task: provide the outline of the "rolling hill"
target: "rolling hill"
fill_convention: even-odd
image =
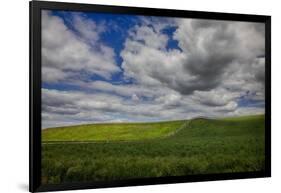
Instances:
[[[197,174],[225,173],[255,171],[262,171],[264,168],[264,115],[255,115],[246,117],[215,119],[199,118],[186,121],[161,122],[157,123],[107,124],[103,124],[47,129],[42,132],[42,136],[44,143],[42,145],[42,184],[48,184],[74,182],[118,180],[125,179],[168,176],[177,176]],[[86,143],[72,143],[67,141],[83,141]]]

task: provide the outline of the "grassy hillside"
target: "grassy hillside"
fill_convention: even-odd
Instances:
[[[150,139],[167,136],[172,133],[184,123],[184,121],[171,121],[169,122],[145,123],[119,123],[97,124],[81,125],[68,127],[52,128],[47,129],[43,130],[42,134],[42,138],[44,142],[51,141],[101,141],[124,140],[139,140]]]
[[[43,144],[42,177],[42,183],[55,183],[87,181],[100,181],[150,177],[174,176],[213,173],[259,171],[264,170],[264,115],[222,119],[217,120],[199,119],[195,119],[188,122],[174,122],[169,124],[176,124],[167,133],[174,131],[174,134],[164,138],[157,137],[149,140],[143,137],[136,141],[137,137],[129,137],[134,141],[113,141],[117,138],[109,138],[113,140],[111,143],[104,142],[96,143],[83,143],[79,144],[67,143]],[[157,124],[158,129],[163,128]],[[105,135],[102,139],[108,139]],[[170,123],[166,122],[163,126]],[[182,127],[179,131],[178,126]]]

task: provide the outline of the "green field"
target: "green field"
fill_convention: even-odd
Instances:
[[[118,124],[114,123],[102,124],[94,124],[73,126],[69,127],[51,128],[44,130],[42,138],[43,142],[52,141],[98,141],[135,140],[153,139],[170,135],[178,129],[185,121],[171,121],[169,122],[145,123],[124,123]]]
[[[176,176],[198,174],[221,173],[255,171],[259,171],[264,170],[264,127],[264,115],[257,115],[244,117],[219,119],[215,120],[202,118],[188,120],[153,123],[128,123],[96,124],[67,127],[44,129],[42,133],[43,144],[42,145],[42,184],[52,184],[70,182],[102,181],[149,177]]]

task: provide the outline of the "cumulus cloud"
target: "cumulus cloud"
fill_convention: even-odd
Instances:
[[[114,95],[98,93],[87,93],[79,91],[60,91],[56,90],[42,89],[42,122],[43,128],[51,126],[54,119],[58,121],[56,126],[63,125],[68,121],[72,124],[76,119],[77,123],[82,122],[111,122],[117,120],[130,121],[161,120],[161,118],[165,117],[165,113],[160,112],[164,110],[161,104],[160,105],[153,103],[150,101],[139,103],[138,100],[130,99],[132,100],[127,100],[122,97]]]
[[[89,19],[81,13],[74,13],[76,14],[72,14],[73,20],[73,22],[71,23],[74,28],[85,41],[87,43],[91,43],[93,44],[97,42],[100,38],[100,34],[104,32],[105,30],[105,26],[102,24],[97,25],[94,21]]]
[[[214,117],[234,116],[238,115],[263,113],[263,109],[255,107],[238,107],[236,102],[232,101],[229,102],[224,105],[214,106],[205,105],[200,102],[187,97],[183,98],[180,94],[172,93],[165,93],[167,95],[159,96],[153,100],[146,101],[137,97],[134,93],[130,99],[115,95],[102,93],[86,93],[82,91],[62,91],[46,89],[42,89],[42,127],[45,128],[59,126],[78,124],[104,122],[133,122],[152,121],[171,120],[188,119],[199,116]]]
[[[71,15],[71,21],[67,23],[60,17],[54,15],[50,12],[44,11],[42,17],[42,79],[44,83],[59,85],[69,84],[80,88],[75,90],[67,89],[59,90],[55,87],[42,89],[42,128],[66,125],[100,122],[116,122],[151,121],[188,119],[199,116],[217,117],[264,113],[264,86],[265,64],[264,51],[265,47],[264,32],[264,24],[243,22],[192,19],[145,17],[140,17],[138,22],[132,27],[128,29],[123,29],[122,34],[128,34],[123,43],[123,48],[119,53],[115,53],[114,48],[107,45],[100,38],[101,34],[105,33],[109,25],[88,18],[86,14],[76,13]],[[121,62],[116,60],[116,54],[120,54]],[[94,74],[102,78],[90,79]],[[116,73],[120,77],[116,80]],[[173,40],[174,46],[170,45]]]
[[[42,11],[42,77],[43,81],[52,83],[55,82],[70,81],[73,79],[79,79],[82,73],[85,72],[89,74],[94,74],[99,75],[109,80],[112,74],[121,71],[114,61],[115,54],[113,49],[98,42],[98,36],[101,31],[97,29],[94,21],[88,20],[77,14],[74,17],[73,27],[82,35],[78,35],[67,27],[62,18],[53,15],[48,11]],[[96,41],[96,47],[91,46],[91,44]]]
[[[167,45],[168,37],[162,34],[161,30],[155,31],[151,25],[138,26],[131,31],[131,36],[125,41],[125,48],[121,54],[124,61],[122,66],[125,70],[127,76],[136,78],[141,83],[150,85],[161,84],[176,90],[183,94],[191,94],[196,90],[203,91],[207,91],[217,87],[223,82],[232,65],[239,65],[235,70],[244,65],[243,70],[248,68],[246,72],[250,71],[249,63],[255,62],[256,58],[264,53],[264,29],[262,24],[256,24],[244,22],[236,22],[209,20],[190,19],[175,19],[174,21],[177,25],[177,29],[173,35],[173,39],[178,41],[179,46],[182,51],[175,49],[164,50]],[[263,70],[260,68],[254,76],[262,78]],[[158,42],[155,37],[161,37]],[[155,40],[158,44],[154,45]]]
[[[221,89],[214,89],[210,91],[197,91],[199,90],[194,91],[194,93],[191,97],[195,100],[200,102],[202,104],[210,106],[222,106],[230,104],[234,99],[239,97],[240,95],[239,93],[235,92],[228,92],[227,90]]]

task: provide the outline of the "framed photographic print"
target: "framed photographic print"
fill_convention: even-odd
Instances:
[[[141,185],[264,177],[271,177],[271,152],[270,95],[271,91],[270,62],[271,53],[270,48],[270,16],[159,9],[32,1],[30,5],[30,192]]]

